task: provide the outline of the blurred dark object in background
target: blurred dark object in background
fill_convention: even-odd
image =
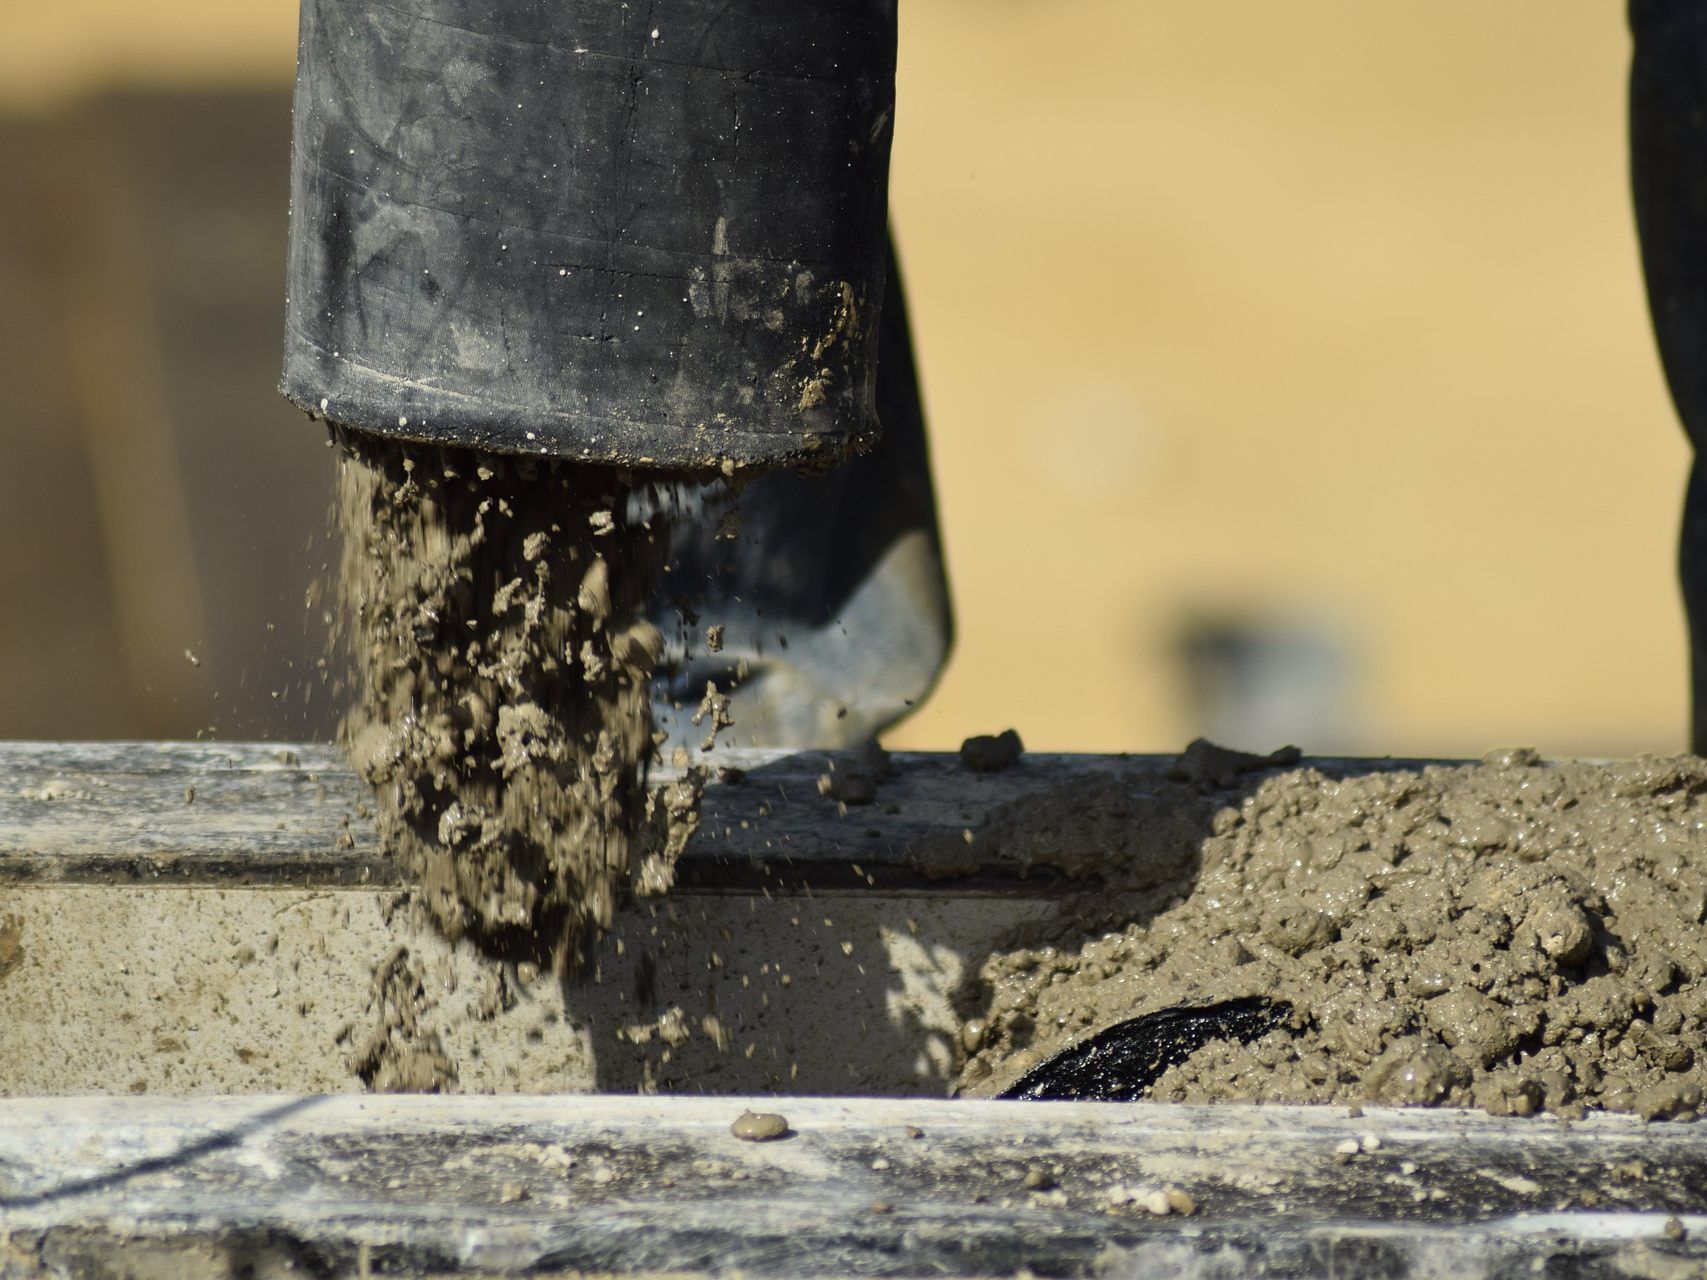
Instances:
[[[322,567],[330,459],[312,426],[278,396],[290,129],[287,91],[112,95],[59,114],[0,123],[0,298],[0,351],[8,385],[0,442],[0,737],[325,737],[336,717],[314,665],[324,652],[324,629],[310,593]]]
[[[1263,751],[1298,743],[1333,744],[1335,750],[1379,750],[1379,744],[1365,744],[1354,718],[1355,644],[1323,614],[1300,613],[1293,616],[1215,614],[1190,616],[1181,627],[1177,644],[1192,719],[1212,741]]]

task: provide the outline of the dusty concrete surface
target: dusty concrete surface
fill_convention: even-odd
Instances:
[[[1047,909],[1036,900],[779,898],[750,895],[684,896],[624,914],[599,946],[591,973],[578,982],[494,962],[466,942],[451,944],[397,889],[148,889],[63,885],[9,889],[0,922],[0,1095],[313,1093],[406,1088],[466,1092],[637,1091],[945,1094],[954,1068],[955,992],[1001,932]]]
[[[732,1132],[743,1111],[769,1110],[765,1098],[285,1097],[239,1099],[28,1099],[0,1101],[0,1272],[40,1280],[74,1277],[497,1276],[711,1274],[755,1276],[1163,1276],[1189,1279],[1446,1276],[1480,1280],[1542,1274],[1562,1280],[1695,1277],[1707,1261],[1707,1130],[1602,1115],[1572,1126],[1454,1113],[1326,1108],[1039,1105],[916,1099],[790,1098],[783,1136],[755,1143]]]
[[[832,756],[726,751],[703,799],[704,823],[667,898],[632,901],[592,948],[581,974],[560,976],[526,959],[496,960],[467,937],[450,943],[414,897],[410,869],[378,842],[365,788],[333,749],[298,744],[0,743],[0,1094],[160,1091],[199,1093],[411,1087],[472,1090],[664,1089],[943,1094],[953,1071],[954,994],[1003,930],[1048,910],[1050,879],[932,879],[915,869],[913,850],[935,833],[979,825],[992,804],[1085,773],[1085,760],[1029,758],[983,786],[949,757],[897,757],[875,804],[846,810],[817,786]],[[1142,776],[1156,762],[1106,763]]]
[[[1693,1118],[1707,1088],[1707,801],[1707,762],[1696,758],[1545,764],[1529,751],[1505,751],[1469,766],[1285,768],[1199,746],[1162,786],[1143,792],[1115,778],[1017,804],[991,821],[984,841],[1034,862],[1049,862],[1058,846],[1080,860],[1087,835],[1102,850],[1110,893],[1073,901],[997,950],[981,968],[962,1036],[962,1089],[994,1093],[1050,1054],[1109,1024],[1167,1006],[1260,995],[1291,1002],[1295,1024],[1246,1046],[1212,1043],[1161,1077],[1151,1095],[1158,1100],[1455,1104],[1520,1115],[1605,1108],[1656,1118]]]

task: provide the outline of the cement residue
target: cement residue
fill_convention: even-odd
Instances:
[[[1112,1023],[1169,1006],[1266,995],[1292,1003],[1298,1024],[1245,1045],[1216,1041],[1165,1073],[1151,1092],[1153,1099],[1474,1105],[1502,1115],[1601,1107],[1656,1117],[1689,1117],[1701,1108],[1707,1077],[1701,1036],[1707,1024],[1707,761],[1691,758],[1543,765],[1529,752],[1505,752],[1475,766],[1378,769],[1272,768],[1263,773],[1187,770],[1140,784],[1116,778],[1012,808],[990,842],[1016,857],[1085,869],[1088,849],[1099,848],[1107,893],[1071,902],[1053,921],[994,955],[981,969],[982,989],[963,1036],[962,1091],[994,1094],[1042,1059]]]
[[[428,911],[451,939],[467,936],[495,955],[537,963],[572,955],[578,942],[609,925],[621,892],[662,893],[695,821],[701,778],[694,772],[649,798],[644,781],[653,746],[647,683],[662,652],[662,636],[640,611],[667,541],[663,521],[629,522],[627,479],[617,471],[336,433],[342,451],[337,509],[343,533],[341,620],[355,667],[356,697],[343,731],[354,765],[378,793],[381,836],[410,861]]]
[[[18,919],[8,916],[0,918],[0,979],[4,978],[21,965],[23,960],[22,927]]]
[[[352,1068],[367,1086],[379,1092],[436,1092],[454,1085],[457,1072],[438,1035],[423,1024],[422,1017],[431,1003],[422,977],[405,946],[398,945],[376,966],[369,1008],[375,1023],[354,1057]]]

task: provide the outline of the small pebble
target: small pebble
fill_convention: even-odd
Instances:
[[[1672,1217],[1667,1219],[1663,1227],[1664,1234],[1671,1240],[1682,1240],[1687,1234],[1685,1227],[1677,1217]]]
[[[565,1172],[575,1166],[576,1160],[572,1153],[564,1145],[554,1145],[541,1148],[538,1158],[541,1164],[548,1169]]]
[[[1041,1168],[1031,1168],[1026,1173],[1023,1180],[1024,1187],[1033,1190],[1047,1190],[1055,1185],[1055,1180],[1051,1173]]]
[[[1005,769],[1021,756],[1024,750],[1022,740],[1016,731],[1011,728],[998,735],[978,735],[966,739],[960,749],[960,759],[965,766],[978,772],[995,772]]]
[[[1359,1145],[1362,1152],[1367,1153],[1373,1152],[1379,1150],[1382,1144],[1379,1138],[1374,1135],[1366,1135],[1361,1138]]]
[[[844,768],[820,775],[817,786],[820,793],[847,805],[858,805],[869,804],[877,797],[878,781],[870,772],[855,768]]]
[[[529,1199],[529,1193],[525,1187],[518,1183],[511,1182],[502,1184],[500,1192],[500,1203],[514,1203]]]
[[[906,1136],[910,1139],[922,1139],[924,1136],[924,1131],[920,1128],[914,1125],[907,1125],[904,1129]]]
[[[746,1111],[732,1123],[731,1132],[734,1137],[747,1141],[760,1142],[783,1138],[789,1131],[788,1122],[784,1116],[774,1113],[757,1113]]]
[[[1166,1216],[1170,1214],[1189,1215],[1196,1211],[1195,1199],[1187,1192],[1179,1187],[1149,1188],[1133,1186],[1116,1186],[1103,1193],[1110,1206],[1116,1208],[1127,1205],[1133,1205],[1155,1216]]]

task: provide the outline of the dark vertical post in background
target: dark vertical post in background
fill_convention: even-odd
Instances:
[[[1692,675],[1691,750],[1707,754],[1707,474],[1701,454],[1707,443],[1707,7],[1694,0],[1632,0],[1628,12],[1635,45],[1629,91],[1632,187],[1651,314],[1671,396],[1695,452],[1680,531],[1679,576],[1689,626]]]

